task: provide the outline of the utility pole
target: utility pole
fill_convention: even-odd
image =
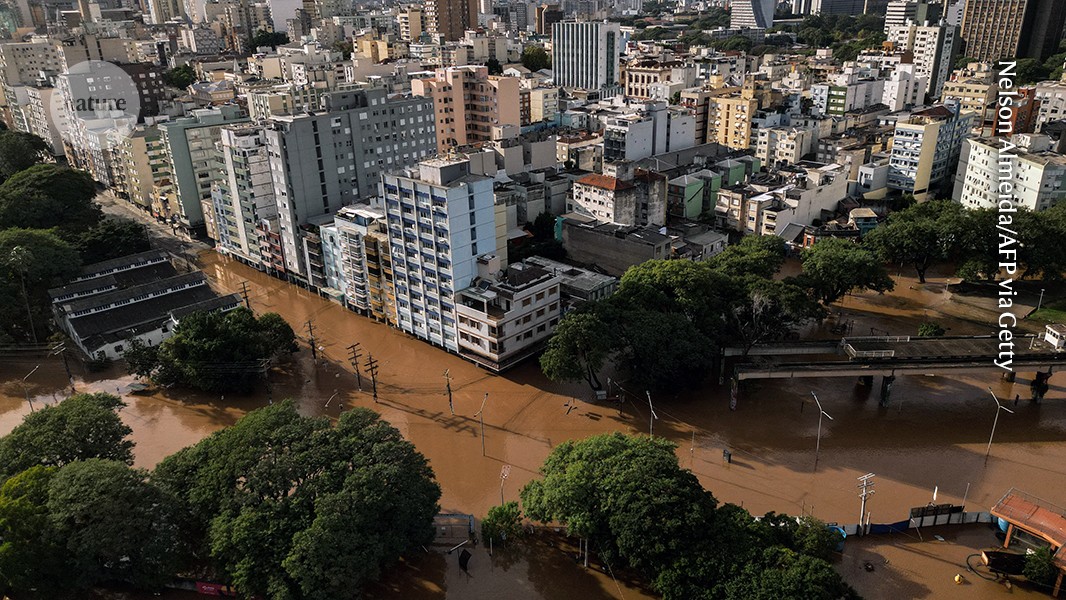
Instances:
[[[872,487],[876,484],[871,480],[875,477],[875,473],[868,473],[857,478],[861,483],[856,487],[860,488],[860,493],[861,503],[859,525],[859,532],[865,533],[863,529],[863,522],[866,512],[866,508],[867,498],[876,492]]]
[[[241,290],[240,294],[242,297],[247,309],[251,310],[249,294],[247,287],[247,281],[241,281]]]
[[[819,400],[814,391],[811,391],[811,396],[813,397],[820,412],[819,417],[817,434],[816,445],[816,451],[815,470],[817,470],[818,463],[820,455],[820,441],[822,426],[822,417],[823,415],[833,421],[833,418],[824,411],[821,406]]]
[[[991,446],[993,442],[994,435],[998,421],[1000,410],[1013,414],[1015,413],[1001,404],[991,387],[987,387],[996,404],[997,408],[986,452],[985,462],[986,466],[990,455]]]
[[[452,389],[450,383],[451,379],[450,374],[450,370],[445,370],[443,375],[446,380],[446,388],[448,397],[449,407],[452,416],[455,416],[454,410]]]
[[[349,361],[354,370],[357,377],[358,389],[362,392],[361,381],[361,370],[358,362],[361,357],[361,353],[359,352],[360,344],[356,342],[346,348],[349,350]]]
[[[317,362],[317,354],[316,341],[314,335],[314,328],[312,320],[309,319],[306,324],[310,345],[313,360]]]
[[[483,413],[489,394],[485,393],[481,407],[475,415],[480,418],[481,438],[482,444],[483,456],[486,456],[485,444],[484,421]]]
[[[373,358],[372,354],[369,354],[366,362],[366,367],[372,379],[373,393],[373,398],[376,404],[378,402],[378,396],[376,384],[376,377],[378,370],[378,361]]]
[[[35,412],[35,409],[32,403],[26,383],[29,377],[33,375],[40,367],[40,365],[36,365],[26,376],[22,378],[21,382],[25,397],[26,400],[31,412]]]
[[[53,346],[52,351],[53,355],[57,354],[61,356],[71,389],[71,394],[75,393],[74,381],[72,373],[70,369],[68,358],[66,352],[65,344],[61,342]]]
[[[647,399],[648,399],[650,413],[649,420],[649,437],[653,437],[653,430],[654,420],[658,419],[657,415],[654,410],[651,397],[650,392],[646,390]]]

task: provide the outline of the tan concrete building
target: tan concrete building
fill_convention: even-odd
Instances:
[[[707,142],[715,142],[734,149],[747,149],[752,145],[751,126],[751,121],[757,111],[759,102],[748,94],[743,94],[715,97],[708,99]]]
[[[433,78],[412,80],[412,94],[433,99],[438,151],[445,152],[450,148],[491,140],[493,126],[511,125],[518,127],[521,123],[520,80],[514,77],[490,76],[485,66],[465,66],[438,69]]]

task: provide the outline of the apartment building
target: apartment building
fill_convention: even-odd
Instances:
[[[492,178],[470,174],[470,162],[466,157],[425,159],[415,167],[383,175],[382,180],[395,285],[398,328],[454,352],[459,352],[455,292],[471,286],[478,273],[478,257],[496,252],[496,211]]]
[[[485,66],[465,66],[438,69],[432,78],[411,80],[412,95],[428,98],[432,103],[433,119],[429,124],[436,129],[437,150],[442,153],[456,147],[491,140],[494,126],[521,126],[521,109],[519,95],[520,79],[512,77],[490,76]]]
[[[1047,124],[1055,121],[1066,120],[1066,81],[1045,81],[1037,84],[1034,95],[1038,107],[1035,125],[1035,132],[1041,132]]]
[[[341,208],[335,216],[334,227],[337,233],[338,247],[335,253],[339,256],[343,283],[339,288],[344,292],[345,304],[351,309],[393,326],[397,324],[395,288],[387,226],[384,212],[363,203]]]
[[[769,168],[798,163],[803,157],[814,149],[814,138],[813,131],[809,129],[789,127],[760,128],[757,135],[756,156]]]
[[[894,134],[888,182],[889,188],[912,194],[920,201],[928,200],[934,189],[947,181],[954,173],[964,140],[970,134],[975,116],[971,113],[960,113],[957,104],[943,104],[916,111],[897,121]]]
[[[205,233],[210,239],[217,239],[216,221],[212,191],[214,184],[221,181],[226,174],[220,168],[221,158],[217,145],[221,138],[221,130],[224,125],[247,121],[245,114],[237,104],[193,110],[188,116],[159,124],[161,140],[166,149],[169,165],[169,179],[172,185],[172,193],[160,200],[160,215],[187,233]]]
[[[478,21],[478,5],[477,0],[427,0],[423,6],[425,23],[425,29],[431,34],[440,36],[447,41],[459,40],[468,29],[476,28]]]
[[[1010,141],[1018,147],[1008,151],[1015,157],[1011,161],[1013,167],[1006,180],[1000,170],[1000,154],[1009,150],[1004,138],[984,138],[968,139],[964,145],[955,180],[952,199],[967,208],[975,209],[996,208],[1000,199],[999,190],[1009,182],[1016,207],[1036,211],[1045,210],[1066,198],[1066,157],[1051,150],[1052,142],[1047,136],[1038,134],[1013,135]]]
[[[963,54],[982,62],[995,62],[999,60],[1025,57],[1043,60],[1056,52],[1063,35],[1066,18],[1066,4],[1058,0],[961,0],[964,5],[961,27],[961,36],[964,42]]]
[[[412,164],[435,153],[436,141],[432,120],[432,106],[426,98],[389,94],[383,89],[371,89],[333,92],[323,97],[320,111],[288,116],[274,116],[264,124],[266,141],[286,263],[286,272],[292,277],[305,277],[310,273],[302,257],[299,227],[315,216],[333,214],[341,207],[375,195],[382,172]]]
[[[893,44],[895,51],[910,53],[912,62],[915,66],[915,75],[925,78],[928,82],[928,93],[934,97],[940,97],[944,84],[948,80],[961,45],[957,27],[946,22],[932,24],[910,23],[890,28],[888,32],[888,41]]]
[[[516,263],[508,266],[502,275],[479,278],[475,285],[459,291],[456,296],[459,354],[490,370],[499,372],[531,356],[543,348],[562,316],[559,278],[547,270],[532,264]],[[491,255],[478,259],[485,272],[498,271]]]
[[[213,201],[217,222],[216,226],[218,251],[258,268],[262,265],[261,247],[256,224],[265,219],[277,219],[278,211],[275,199],[266,134],[262,127],[250,122],[222,127],[219,144],[225,178],[216,182],[213,191]]]
[[[741,150],[750,148],[752,144],[752,120],[759,107],[759,101],[748,94],[741,93],[728,96],[711,97],[708,101],[708,109],[707,142],[714,142],[730,148]]]
[[[605,120],[604,137],[604,161],[626,160],[635,161],[656,155],[690,148],[696,145],[696,117],[693,110],[682,107],[668,106],[666,102],[649,102],[639,106],[633,111],[620,113]]]

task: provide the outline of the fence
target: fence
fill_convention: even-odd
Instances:
[[[905,532],[909,529],[942,525],[956,525],[980,523],[993,523],[996,519],[988,512],[965,512],[938,513],[914,517],[893,523],[869,523],[862,526],[864,531],[860,532],[860,524],[841,525],[847,535],[869,535]]]

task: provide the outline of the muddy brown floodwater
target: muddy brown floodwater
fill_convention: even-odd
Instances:
[[[953,377],[909,376],[897,378],[890,407],[880,409],[876,398],[850,378],[755,382],[744,387],[737,411],[728,410],[728,389],[712,386],[697,392],[655,398],[654,434],[677,442],[679,458],[720,501],[741,504],[756,515],[769,511],[811,514],[829,522],[854,523],[859,517],[856,477],[876,472],[876,493],[867,504],[872,523],[905,520],[911,507],[926,505],[937,486],[939,502],[966,502],[968,510],[987,510],[1011,485],[1060,504],[1066,502],[1066,378],[1053,376],[1047,398],[1039,405],[1026,401],[1032,373],[1020,373],[1012,384],[991,373]],[[273,399],[296,398],[303,413],[335,417],[346,408],[363,405],[379,411],[428,457],[442,488],[442,512],[482,515],[503,497],[513,501],[556,443],[606,432],[648,433],[648,404],[635,398],[622,404],[590,402],[587,386],[548,383],[531,361],[499,377],[398,331],[356,315],[320,297],[209,252],[200,256],[205,272],[220,291],[236,291],[247,281],[252,305],[257,312],[277,311],[306,339],[306,321],[313,320],[320,361],[314,365],[305,347],[292,364],[271,374]],[[641,598],[649,594],[596,569],[585,572],[558,546],[535,545],[510,559],[488,558],[486,548],[477,548],[470,579],[456,569],[453,556],[435,554],[414,559],[389,575],[374,596],[394,598],[496,597],[525,598]],[[171,390],[139,396],[124,392],[133,379],[116,369],[99,374],[75,373],[77,390],[119,392],[129,404],[121,413],[133,431],[137,466],[147,467],[270,401],[265,388],[244,396],[218,396]],[[924,286],[902,276],[893,295],[856,295],[843,300],[840,320],[851,320],[856,330],[873,327],[908,336],[922,319],[935,319],[956,334],[991,333],[986,310],[977,303],[954,302],[937,276]],[[37,363],[42,366],[26,380],[27,391],[36,406],[61,398],[66,380],[61,362],[28,359],[0,361],[0,435],[8,432],[29,410],[20,381]],[[365,375],[361,392],[346,360],[346,347],[355,342],[379,361],[379,404],[374,404]],[[908,579],[913,590],[934,589],[920,581],[936,565],[910,569],[904,552],[894,562],[893,577]],[[833,420],[823,422],[820,459],[815,470],[817,412],[803,402],[814,390]],[[996,410],[988,386],[1016,412],[1001,416],[989,458],[984,456]],[[965,589],[968,598],[998,597],[1002,588],[979,580]],[[484,455],[476,413],[486,393]],[[455,415],[449,410],[443,371],[451,373]],[[733,453],[731,465],[721,459],[724,448]],[[501,483],[501,468],[510,464],[510,476]],[[576,409],[566,414],[571,397],[578,400]],[[832,337],[820,329],[811,334]]]

